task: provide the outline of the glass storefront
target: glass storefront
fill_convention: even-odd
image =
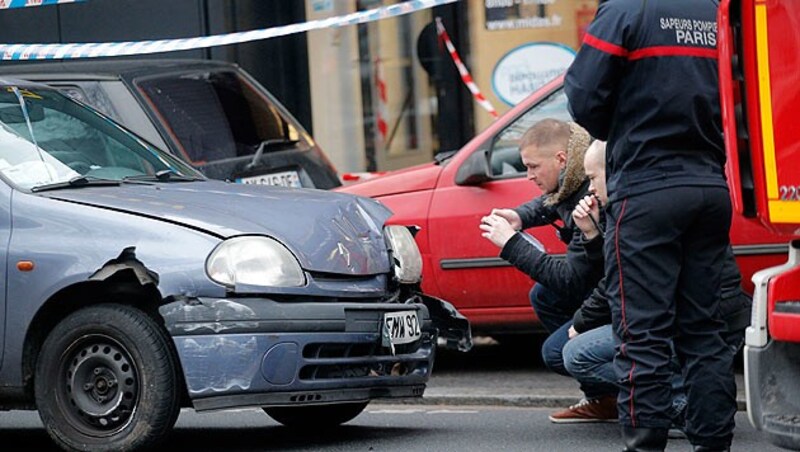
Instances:
[[[487,109],[478,104],[456,71],[454,63],[435,29],[435,18],[443,13],[454,12],[446,18],[447,32],[477,88],[500,115],[568,67],[597,6],[597,0],[464,0],[454,4],[352,27],[309,32],[309,65],[314,129],[313,134],[341,172],[391,170],[431,161],[435,153],[458,147],[495,120]],[[354,0],[347,2],[307,0],[308,19],[331,17],[393,4],[400,0]]]

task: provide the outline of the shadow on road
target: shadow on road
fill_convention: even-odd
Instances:
[[[541,370],[545,369],[541,357],[541,347],[546,335],[511,335],[498,338],[501,340],[486,336],[476,337],[473,349],[466,353],[440,348],[438,349],[434,369],[434,375],[439,371],[466,371]]]
[[[376,445],[390,441],[406,441],[410,443],[420,441],[427,431],[416,428],[384,426],[380,427],[349,426],[345,425],[335,429],[319,431],[305,430],[296,430],[274,425],[265,425],[269,422],[265,416],[263,426],[258,426],[235,428],[184,427],[178,426],[155,450],[236,451],[301,450],[326,449],[338,444],[357,443],[361,445],[374,440]],[[3,452],[56,452],[62,450],[57,448],[43,429],[2,429]]]
[[[425,434],[424,430],[407,427],[369,427],[344,425],[335,429],[316,431],[310,429],[300,430],[277,426],[266,426],[243,428],[207,429],[177,427],[165,442],[160,446],[159,450],[205,450],[236,451],[301,450],[325,449],[338,444],[358,443],[363,446],[373,440],[377,445],[389,441],[401,441],[416,442],[421,440],[420,436]]]

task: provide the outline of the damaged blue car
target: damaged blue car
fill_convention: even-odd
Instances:
[[[153,146],[101,114],[45,86],[0,79],[0,242],[0,269],[6,280],[0,295],[0,409],[36,409],[53,441],[66,450],[129,450],[153,446],[170,432],[182,406],[204,411],[258,406],[281,424],[311,428],[341,424],[357,416],[373,398],[422,397],[439,340],[466,351],[472,345],[468,322],[450,304],[418,292],[422,261],[410,228],[383,225],[392,212],[373,200],[327,191],[243,185],[209,180],[183,162]]]

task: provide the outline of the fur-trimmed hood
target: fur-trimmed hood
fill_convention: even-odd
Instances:
[[[584,167],[584,156],[587,149],[593,140],[587,131],[577,124],[573,122],[568,122],[570,129],[570,135],[567,147],[567,159],[566,166],[562,171],[559,177],[559,186],[558,191],[548,196],[543,205],[550,206],[557,205],[568,198],[578,190],[586,179]]]

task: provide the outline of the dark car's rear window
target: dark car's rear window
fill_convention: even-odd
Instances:
[[[296,127],[236,72],[206,72],[146,79],[137,82],[137,87],[155,108],[186,158],[197,165],[220,160],[253,155],[263,142],[285,142],[289,145],[301,139]],[[281,150],[280,146],[266,147],[263,152]]]

